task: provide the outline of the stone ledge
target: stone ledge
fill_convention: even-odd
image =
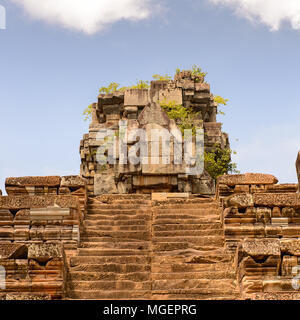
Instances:
[[[278,179],[274,176],[269,174],[253,173],[244,173],[246,174],[230,175],[224,175],[219,178],[218,181],[219,184],[224,184],[229,186],[240,185],[270,185],[278,183]]]
[[[63,196],[59,195],[59,196],[54,195],[42,196],[31,196],[25,195],[27,196],[0,196],[0,209],[7,209],[14,210],[23,209],[42,208],[49,207],[58,206],[62,208],[66,208],[79,209],[79,201],[77,197],[73,196]]]
[[[300,208],[300,194],[296,193],[257,193],[253,194],[247,193],[242,193],[238,194],[234,194],[228,197],[226,201],[226,207],[231,207],[244,208],[256,206],[261,207],[287,207]]]
[[[56,187],[60,186],[60,182],[61,180],[60,176],[34,176],[36,177],[31,176],[27,176],[25,177],[11,177],[6,179],[5,184],[7,186],[33,186],[40,187],[45,186],[52,187]]]
[[[279,240],[275,239],[256,239],[254,240],[245,240],[241,243],[239,247],[239,251],[252,257],[271,256],[269,255],[276,256],[280,256],[281,252],[280,248],[280,244]]]
[[[73,175],[75,176],[65,176],[61,177],[61,185],[59,186],[64,187],[75,188],[84,187],[85,185],[85,180],[79,176],[77,175]]]
[[[278,194],[274,193],[258,193],[252,195],[253,197],[254,205],[258,206],[277,207],[290,207],[299,208],[300,206],[300,194],[294,193],[282,193]]]

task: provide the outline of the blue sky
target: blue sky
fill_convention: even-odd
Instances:
[[[144,0],[97,0],[59,0],[62,5],[58,7],[48,6],[50,0],[25,0],[0,0],[7,12],[7,28],[0,31],[0,127],[1,145],[0,168],[0,189],[4,189],[4,179],[9,176],[78,174],[80,165],[79,144],[83,134],[88,132],[88,123],[84,122],[82,113],[85,107],[96,100],[98,89],[114,80],[124,86],[132,84],[138,79],[150,80],[154,73],[173,75],[176,68],[189,68],[194,64],[201,65],[208,74],[207,78],[213,93],[229,99],[229,104],[225,108],[226,116],[219,116],[225,130],[230,136],[232,148],[237,151],[236,161],[241,172],[262,172],[275,174],[281,182],[297,182],[294,164],[297,152],[300,148],[300,132],[299,128],[300,110],[300,83],[299,68],[300,46],[300,5],[291,0],[285,2],[274,0],[272,7],[266,5],[270,0],[252,0],[241,5],[241,0]],[[95,6],[94,10],[87,10],[83,7],[87,5]],[[123,9],[124,2],[128,11]]]

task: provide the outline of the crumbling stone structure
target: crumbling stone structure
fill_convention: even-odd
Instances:
[[[218,182],[219,198],[223,206],[223,222],[225,238],[225,245],[235,256],[235,269],[240,292],[240,298],[247,299],[300,299],[299,286],[297,281],[300,251],[299,237],[300,233],[300,196],[297,192],[298,186],[294,184],[277,184],[277,180],[273,175],[253,174],[244,174],[245,175],[222,176]]]
[[[93,105],[92,120],[88,134],[84,135],[80,145],[81,163],[81,176],[87,179],[87,189],[89,195],[99,195],[107,193],[122,194],[134,193],[171,192],[189,192],[195,194],[202,194],[213,195],[215,191],[215,183],[206,171],[201,175],[186,175],[186,166],[174,164],[174,154],[171,150],[171,164],[164,164],[165,153],[161,151],[158,164],[153,164],[153,159],[149,154],[149,160],[147,164],[140,163],[136,165],[129,163],[125,165],[117,163],[113,165],[103,166],[96,159],[97,149],[103,142],[96,138],[101,130],[121,130],[119,120],[127,121],[127,135],[129,136],[131,131],[138,128],[145,129],[149,138],[151,129],[167,129],[169,132],[179,130],[174,120],[169,119],[167,115],[160,106],[161,103],[173,102],[199,113],[194,121],[195,127],[204,129],[204,143],[207,151],[211,151],[217,144],[222,148],[229,148],[229,136],[221,131],[221,123],[216,123],[217,105],[211,93],[209,85],[188,71],[177,73],[174,80],[162,81],[152,81],[150,89],[130,89],[123,91],[117,91],[111,94],[99,94],[98,103]],[[173,151],[174,136],[170,146]],[[150,137],[151,143],[156,138]],[[132,146],[133,141],[127,143]],[[150,145],[148,149],[150,155]]]
[[[7,196],[0,195],[0,299],[234,299],[299,299],[300,247],[300,196],[297,184],[279,184],[273,175],[250,173],[235,175],[224,175],[218,179],[215,193],[214,184],[206,172],[198,176],[187,176],[184,165],[171,164],[117,164],[108,166],[103,170],[96,161],[95,154],[98,147],[97,132],[105,129],[119,129],[120,120],[128,120],[128,128],[142,128],[146,131],[155,128],[178,129],[177,124],[166,115],[160,106],[160,101],[173,101],[200,112],[196,125],[204,128],[206,148],[211,149],[217,144],[222,148],[229,147],[228,136],[221,132],[221,125],[216,122],[217,107],[210,93],[209,85],[194,78],[190,72],[181,72],[171,81],[152,81],[150,90],[127,90],[109,95],[100,95],[98,103],[94,104],[90,131],[80,143],[81,162],[81,176],[7,178],[5,184]],[[296,165],[298,173],[300,167],[298,158]],[[164,158],[165,154],[161,152],[158,158]]]

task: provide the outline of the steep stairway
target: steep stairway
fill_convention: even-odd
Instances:
[[[175,200],[157,204],[154,208],[153,220],[152,253],[152,299],[235,299],[237,295],[235,276],[233,265],[233,257],[231,253],[224,249],[224,232],[221,221],[221,210],[218,202],[211,199],[190,199],[188,200]]]
[[[221,221],[219,203],[210,199],[174,199],[166,201],[150,201],[150,196],[140,195],[115,195],[108,197],[107,201],[103,198],[89,198],[81,238],[81,246],[77,251],[77,255],[70,258],[68,281],[68,297],[74,299],[233,299],[237,296],[232,254],[224,249],[224,233]]]
[[[125,197],[120,195],[111,199],[106,203],[101,202],[96,198],[89,199],[81,237],[81,246],[78,250],[77,256],[71,258],[68,278],[68,294],[70,298],[79,299],[151,299],[151,272],[150,268],[151,250],[151,221],[152,217],[150,195],[148,200],[143,196],[133,195]]]

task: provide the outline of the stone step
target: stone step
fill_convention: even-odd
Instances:
[[[158,218],[156,217],[153,222],[153,225],[158,225],[171,224],[176,225],[197,224],[208,225],[212,224],[217,223],[221,224],[219,216],[208,216],[210,217],[191,219],[181,219],[175,218],[177,219],[167,218]]]
[[[112,232],[127,231],[149,231],[150,229],[150,225],[141,225],[135,226],[137,225],[125,226],[104,226],[98,225],[86,226],[84,223],[84,227],[82,229],[83,233],[88,233],[98,231],[108,231]]]
[[[118,241],[102,242],[82,241],[80,247],[83,248],[107,249],[117,249],[122,250],[120,249],[140,250],[150,250],[151,248],[151,242],[144,242],[146,241],[140,242],[133,242],[135,241],[128,242],[122,241],[124,242]]]
[[[185,204],[181,205],[167,205],[156,207],[152,207],[153,211],[156,212],[158,211],[159,213],[167,211],[173,211],[173,209],[176,213],[178,210],[191,211],[207,212],[212,211],[216,211],[220,210],[219,206],[213,205],[205,205],[193,204],[187,205],[189,204],[183,205]]]
[[[182,263],[152,263],[151,269],[152,273],[157,273],[167,275],[165,274],[180,273],[184,273],[182,274],[188,273],[203,272],[230,271],[234,270],[233,266],[233,262],[224,262],[222,263],[213,263],[209,264],[203,263],[204,264],[198,263],[200,264]]]
[[[190,289],[195,290],[199,289],[202,290],[213,290],[211,289],[216,288],[221,291],[223,287],[225,291],[230,290],[230,292],[234,291],[236,287],[235,280],[233,279],[188,279],[190,280],[185,279],[181,280],[181,279],[169,279],[165,280],[152,280],[152,291],[161,290],[181,290],[181,289],[186,291]]]
[[[74,281],[70,283],[69,288],[72,290],[106,290],[104,291],[111,290],[151,290],[151,288],[152,282],[150,281],[139,282],[126,280],[108,281],[99,280],[96,280],[92,281]]]
[[[83,223],[84,226],[99,226],[104,227],[109,226],[107,227],[116,226],[132,226],[143,225],[147,226],[151,224],[150,223],[149,220],[141,219],[121,220],[117,219],[117,216],[116,219],[109,221],[111,220],[102,220],[88,219],[90,220],[85,219]]]
[[[190,209],[183,207],[184,208],[174,209],[167,208],[163,209],[154,209],[154,215],[173,214],[173,215],[177,214],[181,215],[184,214],[200,216],[213,215],[220,215],[220,210],[211,208],[207,209],[198,208],[196,209]]]
[[[117,221],[121,222],[122,221],[128,221],[141,220],[150,221],[151,219],[151,215],[147,214],[126,215],[103,215],[99,214],[91,215],[87,214],[85,218],[85,221],[106,221],[110,223]]]
[[[158,206],[170,204],[175,204],[179,205],[186,204],[199,204],[197,205],[206,204],[218,204],[218,203],[215,199],[211,198],[180,198],[182,199],[176,198],[170,198],[166,200],[157,201],[159,200],[157,200],[153,201],[154,205]]]
[[[128,209],[132,210],[136,210],[142,207],[145,208],[150,207],[150,203],[145,204],[141,204],[133,202],[131,203],[118,203],[104,204],[106,203],[88,204],[87,206],[87,210],[124,210]]]
[[[167,219],[173,219],[174,221],[178,220],[178,221],[182,220],[193,219],[193,220],[200,219],[206,220],[207,219],[214,219],[215,221],[220,220],[220,216],[216,215],[209,215],[206,217],[201,216],[197,215],[183,214],[174,214],[170,213],[168,214],[162,214],[164,215],[159,214],[155,215],[154,218],[154,223],[156,223],[156,220]]]
[[[196,290],[192,290],[190,289],[189,291],[177,290],[172,290],[171,292],[167,293],[167,291],[160,290],[154,291],[152,293],[151,300],[209,300],[207,301],[214,300],[212,301],[221,300],[234,300],[238,299],[239,295],[240,294],[236,291],[229,290],[226,292],[222,293],[222,290],[208,290],[204,291]]]
[[[109,263],[107,264],[80,264],[76,266],[72,267],[70,271],[73,272],[79,271],[84,272],[106,273],[115,273],[124,274],[131,273],[144,272],[148,272],[152,271],[150,265],[140,264],[117,264]]]
[[[149,300],[151,297],[151,291],[149,290],[147,291],[143,290],[137,291],[139,290],[123,290],[113,291],[105,290],[107,291],[99,290],[72,290],[69,292],[69,296],[74,299],[103,300],[120,300],[118,299],[127,300],[132,299],[141,300],[146,299],[144,300]]]
[[[223,246],[224,244],[224,237],[220,236],[203,236],[199,237],[193,236],[184,236],[186,237],[178,236],[172,236],[174,237],[168,236],[170,237],[153,237],[153,243],[154,245],[158,243],[165,242],[178,242],[183,243],[181,242],[186,242],[190,244],[205,245],[219,245]]]
[[[81,237],[81,243],[85,245],[86,243],[91,242],[100,242],[105,243],[103,242],[109,243],[109,242],[113,243],[132,242],[140,242],[142,246],[146,241],[147,243],[151,240],[150,239],[146,240],[144,240],[139,241],[139,239],[131,238],[124,236],[122,238],[115,236],[116,237],[102,236],[104,237],[96,236],[90,236],[87,234],[82,234]]]
[[[186,223],[182,224],[180,223],[174,224],[176,223],[170,224],[156,224],[156,222],[153,226],[153,230],[156,231],[170,231],[175,230],[173,231],[188,230],[223,230],[222,227],[221,223],[213,223],[207,224],[209,223],[204,224]]]
[[[85,248],[79,248],[78,251],[78,256],[96,256],[94,257],[101,256],[123,256],[142,255],[147,255],[149,251],[145,250],[129,250],[123,249],[125,250],[115,249],[103,249]]]
[[[219,288],[215,288],[211,286],[207,288],[194,288],[186,289],[182,288],[176,289],[162,289],[152,290],[153,294],[167,294],[171,296],[170,298],[175,296],[176,295],[178,299],[182,297],[183,296],[190,299],[198,299],[201,297],[204,299],[214,296],[219,296],[233,295],[237,293],[236,287],[232,285],[228,285],[227,281],[224,281],[222,285],[221,283]]]
[[[106,201],[125,200],[151,200],[151,195],[149,194],[105,194],[107,195],[93,196],[89,197],[88,200],[97,202],[98,201]]]
[[[202,249],[203,246],[208,245],[203,242],[194,243],[182,242],[184,243],[176,242],[172,242],[168,241],[166,242],[158,242],[154,244],[153,245],[152,249],[155,254],[158,254],[158,252],[170,251],[179,250],[193,249],[197,250]],[[214,245],[219,247],[220,248],[224,247],[223,246],[223,242],[215,242]]]
[[[73,267],[82,264],[108,264],[112,263],[117,264],[148,264],[151,262],[151,258],[148,256],[142,256],[136,255],[138,256],[100,256],[102,257],[96,256],[79,256],[71,257],[70,260],[70,266]]]
[[[148,231],[104,231],[92,230],[84,231],[83,229],[82,235],[84,236],[88,235],[90,237],[112,237],[110,238],[118,237],[131,239],[142,240],[151,240],[151,235],[150,230]]]
[[[218,279],[222,280],[227,279],[236,279],[236,275],[235,271],[231,270],[232,271],[211,271],[189,272],[183,272],[161,273],[151,273],[151,276],[152,280],[172,280],[176,279],[180,280],[201,279]]]
[[[110,203],[113,205],[138,205],[147,206],[151,206],[152,202],[149,198],[149,200],[138,200],[140,199],[132,200],[125,199],[121,200],[115,200],[112,202]],[[95,203],[94,203],[95,205],[97,204]]]
[[[162,264],[181,263],[193,264],[220,263],[220,262],[224,263],[228,263],[233,262],[233,256],[229,253],[224,252],[224,250],[220,250],[202,251],[194,250],[195,252],[194,254],[190,253],[190,255],[184,255],[185,251],[177,252],[174,251],[169,254],[162,252],[152,257],[152,263]]]
[[[97,208],[93,209],[89,209],[88,207],[87,211],[88,215],[98,214],[114,216],[115,215],[125,214],[127,215],[146,214],[151,214],[151,208],[150,208],[147,210],[142,210],[136,207],[135,208],[129,209],[124,208],[116,209],[108,209],[110,208],[104,209]]]
[[[197,237],[208,236],[222,236],[223,234],[223,230],[221,229],[213,229],[209,230],[188,230],[188,235],[191,236]],[[172,230],[170,231],[154,231],[154,237],[181,237],[179,236],[184,237],[187,235],[187,230]]]
[[[69,276],[69,280],[72,281],[95,281],[99,280],[112,281],[124,280],[135,281],[147,281],[151,279],[151,273],[149,272],[140,272],[121,274],[116,273],[112,272],[111,273],[105,272],[104,273],[98,272],[90,272],[74,271],[70,271]]]

